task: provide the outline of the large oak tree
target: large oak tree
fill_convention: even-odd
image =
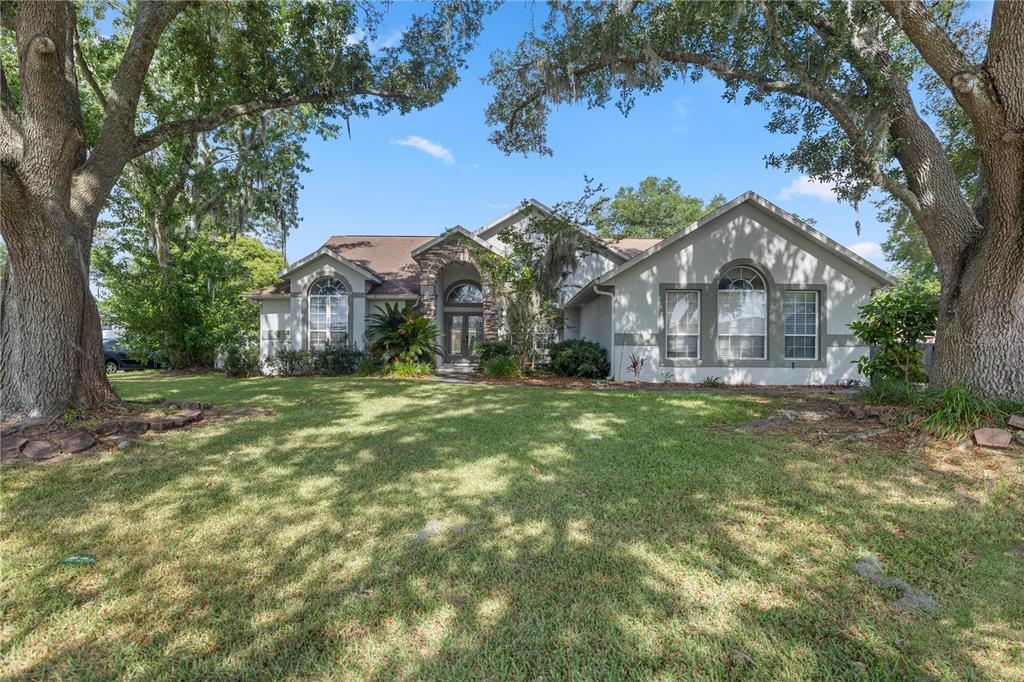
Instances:
[[[235,2],[142,1],[123,5],[119,19],[131,27],[127,43],[115,57],[109,79],[103,83],[103,69],[93,69],[78,37],[90,9],[71,2],[17,2],[2,0],[2,45],[13,47],[0,68],[0,230],[9,252],[0,301],[0,386],[3,414],[49,415],[71,408],[91,408],[114,398],[103,371],[98,313],[88,285],[93,232],[109,195],[129,163],[173,139],[216,128],[239,117],[300,105],[316,107],[320,113],[345,119],[396,110],[406,112],[435,104],[452,85],[479,31],[484,5],[454,1],[435,5],[430,13],[414,19],[397,46],[371,50],[366,36],[372,36],[380,13],[372,5],[351,1],[307,3],[292,0]],[[141,106],[157,61],[160,74],[189,95],[174,103],[181,111],[179,119],[158,120]],[[99,94],[96,130],[86,124],[87,96]]]
[[[942,294],[932,380],[939,384],[966,383],[989,395],[1024,396],[1024,2],[995,0],[987,37],[963,21],[954,1],[890,0],[852,3],[845,0],[754,1],[750,2],[622,2],[554,3],[546,23],[511,50],[495,54],[489,79],[498,89],[487,119],[498,128],[491,139],[505,152],[550,152],[544,129],[553,106],[574,100],[601,107],[614,100],[627,113],[635,96],[710,74],[725,82],[726,97],[764,104],[771,112],[769,130],[802,135],[793,151],[768,156],[769,162],[836,184],[843,199],[861,201],[876,186],[904,205],[927,241],[940,275]],[[965,192],[955,167],[956,156],[921,112],[916,101],[918,76],[933,76],[965,117],[980,163],[973,193]]]

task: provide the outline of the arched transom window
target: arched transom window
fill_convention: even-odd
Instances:
[[[483,296],[482,291],[479,286],[470,282],[463,282],[455,285],[450,289],[445,300],[446,305],[477,305],[483,303]]]
[[[718,323],[717,354],[720,359],[765,359],[767,348],[766,338],[767,322],[767,289],[764,278],[757,270],[743,265],[730,269],[721,277],[718,288]]]
[[[309,338],[311,347],[319,347],[329,343],[343,342],[348,336],[349,293],[345,284],[339,279],[332,277],[324,277],[317,280],[311,285],[308,296],[309,318]]]

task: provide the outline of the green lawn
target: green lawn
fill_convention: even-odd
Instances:
[[[269,407],[275,414],[147,438],[137,448],[50,465],[17,464],[2,470],[2,616],[0,620],[0,677],[179,678],[712,679],[1024,678],[1024,560],[1005,551],[1024,542],[1024,501],[1020,461],[985,482],[965,468],[937,467],[927,458],[868,444],[816,445],[805,436],[734,431],[731,426],[769,416],[795,399],[734,394],[602,392],[353,379],[225,379],[215,376],[166,378],[143,373],[116,376],[115,387],[127,399],[178,398]],[[933,595],[941,607],[935,616],[898,614],[889,604],[893,596],[855,576],[849,565],[866,551],[880,554],[888,572]],[[96,555],[96,566],[62,566],[60,559],[79,552]],[[419,542],[416,536],[430,521],[447,530]],[[964,491],[983,503],[965,504]]]

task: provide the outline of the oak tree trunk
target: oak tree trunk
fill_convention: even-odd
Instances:
[[[987,395],[1020,398],[1024,397],[1024,140],[1011,138],[1003,142],[1001,149],[992,149],[983,162],[989,164],[984,174],[986,199],[978,219],[986,226],[980,237],[969,243],[951,264],[937,258],[942,285],[937,333],[931,379],[937,385],[966,384]]]
[[[8,236],[9,263],[3,277],[0,304],[0,380],[3,416],[7,418],[17,415],[38,416],[58,415],[68,409],[93,409],[116,399],[105,376],[100,322],[96,304],[88,285],[91,232],[78,229],[57,207],[50,211],[35,203],[26,207],[25,222],[12,231],[14,235],[31,235],[25,239]]]

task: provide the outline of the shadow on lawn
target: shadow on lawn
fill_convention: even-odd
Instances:
[[[296,382],[266,380],[233,384],[235,395],[276,410],[278,415],[156,440],[140,452],[41,473],[37,484],[90,492],[58,504],[42,505],[38,487],[21,487],[9,500],[21,541],[96,552],[106,576],[103,635],[67,639],[17,672],[23,675],[65,674],[266,678],[283,676],[520,678],[692,676],[779,677],[848,677],[858,662],[876,675],[922,676],[925,661],[980,678],[955,625],[893,615],[873,591],[848,573],[848,563],[863,547],[881,552],[938,542],[951,510],[925,504],[884,504],[896,490],[912,498],[935,493],[915,476],[838,467],[823,450],[808,449],[806,456],[779,453],[779,439],[708,429],[724,418],[733,424],[765,416],[774,404],[741,396],[608,393],[445,386],[424,383],[310,380],[301,397],[318,401],[296,405]],[[91,593],[68,594],[23,607],[29,615],[2,648],[6,655],[77,608],[98,608]],[[166,395],[217,401],[193,382],[168,380]],[[414,536],[432,519],[456,526],[421,543]],[[63,581],[52,563],[36,565],[28,581]],[[932,650],[910,635],[919,627],[931,631]],[[905,538],[908,524],[921,536]]]

